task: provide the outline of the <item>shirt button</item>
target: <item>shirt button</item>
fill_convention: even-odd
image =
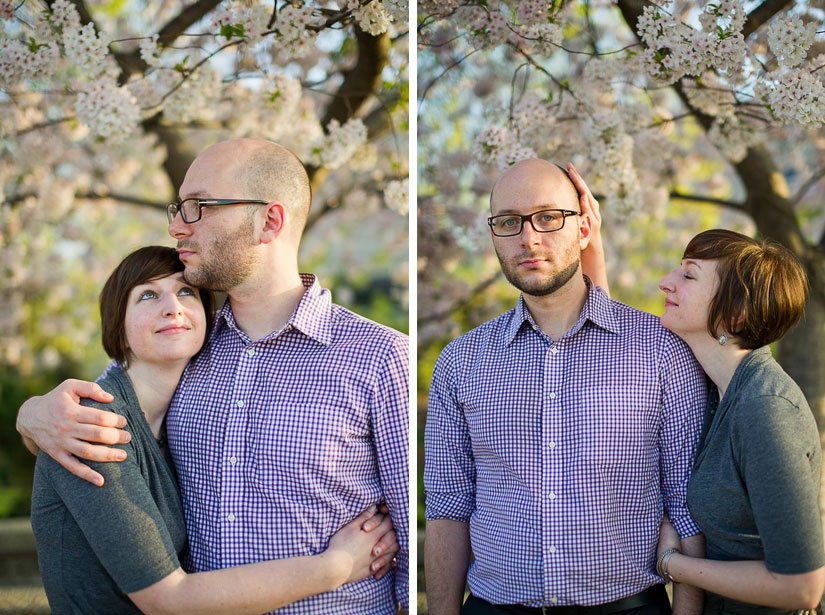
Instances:
[[[240,400],[237,401],[237,405],[240,409],[241,408],[244,406],[244,402]]]
[[[237,461],[237,458],[233,456],[229,458],[230,464],[235,465]]]
[[[550,546],[549,548],[549,552],[551,553],[555,553],[557,549],[555,546]]]
[[[553,346],[550,350],[551,354],[557,354],[559,351],[559,349],[555,346]]]
[[[248,356],[253,357],[255,354],[255,350],[252,348],[248,348],[247,351]]]
[[[556,443],[553,441],[552,441],[548,443],[548,447],[551,449],[553,449],[556,447]]]
[[[549,395],[550,400],[551,399],[555,399],[556,398],[556,394],[555,392],[551,392]]]
[[[554,500],[556,497],[556,495],[552,492],[548,494],[548,498],[551,500]]]
[[[232,513],[228,514],[227,519],[228,521],[232,522],[236,519],[235,518],[234,514],[230,514]]]

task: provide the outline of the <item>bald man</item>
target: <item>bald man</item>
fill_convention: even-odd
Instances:
[[[430,390],[425,439],[426,544],[425,567],[430,615],[520,614],[601,615],[632,612],[636,615],[664,615],[672,611],[654,563],[659,529],[665,511],[684,540],[684,550],[699,553],[703,543],[686,507],[685,494],[706,396],[704,376],[684,343],[660,326],[658,318],[612,300],[582,272],[582,260],[603,261],[597,231],[598,205],[571,164],[567,171],[544,160],[525,160],[514,165],[498,180],[491,195],[490,235],[505,278],[522,293],[515,308],[449,343],[437,360]],[[674,613],[701,613],[701,594],[677,586]],[[462,607],[466,580],[471,594]]]
[[[386,502],[401,546],[397,569],[379,579],[371,578],[294,603],[278,612],[354,615],[394,613],[408,604],[408,339],[400,333],[359,316],[335,304],[313,275],[299,273],[297,255],[311,200],[309,179],[301,162],[287,149],[265,140],[245,139],[221,142],[205,150],[190,166],[179,192],[180,200],[168,206],[169,227],[190,284],[227,292],[228,298],[204,347],[184,373],[167,415],[169,446],[179,476],[189,541],[187,568],[195,572],[324,551],[332,534],[371,504]],[[121,416],[78,405],[81,396],[104,402],[111,399],[92,383],[68,380],[47,395],[27,401],[18,414],[18,431],[75,474],[102,485],[103,477],[76,458],[115,462],[122,450],[88,444],[126,442]]]

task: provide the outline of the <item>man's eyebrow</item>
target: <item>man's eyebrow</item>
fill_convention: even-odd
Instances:
[[[202,190],[197,190],[189,193],[185,198],[205,198],[209,198],[208,194]],[[181,200],[185,199],[179,192],[178,197]]]
[[[564,210],[564,209],[552,203],[548,204],[538,205],[528,213],[523,215],[530,215],[536,213],[540,211],[551,210]],[[500,215],[515,214],[522,215],[517,210],[506,208],[499,211],[499,213],[494,215]]]

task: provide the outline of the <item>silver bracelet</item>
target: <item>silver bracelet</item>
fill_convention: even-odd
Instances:
[[[656,562],[656,571],[659,576],[669,582],[673,582],[673,579],[667,571],[667,563],[672,555],[675,553],[681,553],[679,549],[675,548],[669,548],[662,552]]]
[[[677,553],[681,554],[681,551],[677,549],[672,549],[663,559],[662,564],[662,568],[663,576],[670,582],[675,583],[673,576],[669,573],[668,568],[669,561],[674,554]]]

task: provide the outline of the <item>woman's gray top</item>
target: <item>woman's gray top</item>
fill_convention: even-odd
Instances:
[[[116,446],[128,452],[126,461],[104,463],[84,462],[104,476],[105,486],[98,487],[71,474],[43,452],[39,454],[36,465],[32,501],[32,526],[34,530],[42,579],[53,614],[73,613],[84,614],[140,613],[125,594],[143,589],[161,580],[177,569],[186,544],[185,523],[176,479],[150,429],[131,385],[121,369],[113,368],[98,384],[116,398],[108,405],[83,399],[83,404],[125,415],[132,438],[128,444]]]
[[[768,346],[753,351],[739,364],[720,404],[715,389],[711,392],[703,435],[688,488],[687,502],[692,516],[705,533],[708,558],[716,560],[763,560],[770,571],[780,574],[798,574],[812,571],[825,564],[819,506],[821,452],[819,435],[813,415],[800,389],[774,360]]]

